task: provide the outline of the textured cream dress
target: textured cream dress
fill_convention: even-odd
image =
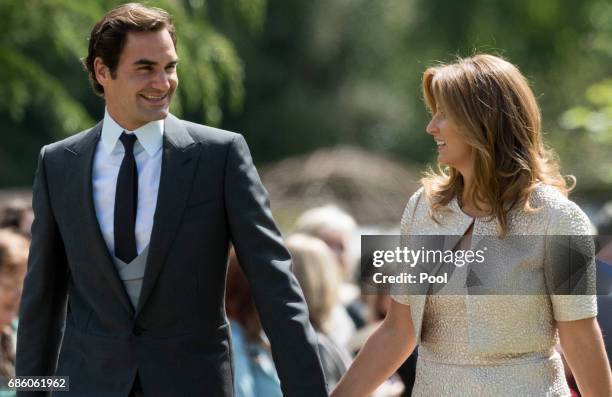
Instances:
[[[546,258],[542,238],[533,237],[534,244],[520,249],[504,246],[503,241],[491,248],[501,260],[495,261],[494,273],[528,287],[531,293],[522,295],[392,295],[393,300],[410,305],[419,351],[413,397],[450,396],[498,397],[509,396],[569,396],[570,392],[565,379],[561,358],[554,348],[558,340],[555,321],[570,321],[597,316],[596,295],[551,295],[547,293],[544,265]],[[537,236],[554,235],[588,235],[592,231],[587,217],[576,205],[550,186],[539,185],[530,198],[532,206],[541,209],[533,214],[516,209],[509,214],[509,234]],[[484,218],[472,218],[462,212],[456,200],[451,201],[443,213],[436,215],[439,223],[434,222],[428,214],[428,204],[421,188],[412,196],[405,210],[401,227],[403,235],[464,235],[473,222],[472,247],[479,236],[497,236],[497,221]],[[468,266],[457,268],[452,280],[465,280]],[[594,284],[594,272],[589,265],[588,284]]]

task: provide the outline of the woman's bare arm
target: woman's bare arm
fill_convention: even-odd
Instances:
[[[612,396],[612,377],[600,329],[595,317],[573,321],[557,322],[562,349],[583,397],[607,397]]]
[[[395,372],[415,348],[416,340],[409,306],[393,301],[383,322],[367,341],[347,372],[342,378],[330,397],[365,397],[369,395],[382,383]]]

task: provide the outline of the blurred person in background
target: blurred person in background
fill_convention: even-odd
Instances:
[[[21,234],[29,239],[31,236],[31,227],[34,217],[31,205],[26,199],[12,199],[0,206],[0,228],[9,228]]]
[[[239,264],[233,248],[230,252],[226,284],[225,307],[230,323],[232,343],[232,354],[234,370],[234,390],[236,397],[282,397],[280,383],[273,360],[269,342],[263,331],[250,286],[246,277]]]
[[[584,396],[609,396],[612,392],[611,374],[597,320],[597,303],[590,287],[580,295],[549,290],[552,283],[546,270],[555,265],[545,254],[544,237],[534,249],[522,251],[502,240],[509,235],[558,236],[591,235],[591,225],[583,211],[566,197],[571,188],[561,174],[553,155],[542,143],[540,109],[526,79],[514,65],[497,56],[481,54],[426,69],[421,87],[432,118],[425,131],[436,141],[440,170],[430,171],[422,181],[422,187],[409,200],[401,221],[401,235],[460,236],[454,250],[471,249],[472,235],[498,237],[501,243],[489,250],[486,271],[492,285],[510,286],[531,279],[529,292],[522,295],[433,295],[426,293],[431,284],[426,283],[414,294],[395,295],[383,323],[368,340],[350,368],[332,393],[332,397],[365,397],[392,374],[419,344],[419,352],[413,396],[566,396],[570,394],[560,356],[554,348],[558,338]],[[587,277],[595,272],[594,263],[586,267]],[[467,277],[467,267],[456,271]]]
[[[331,315],[333,319],[332,323],[334,328],[332,334],[334,339],[342,346],[347,347],[350,340],[356,329],[366,325],[367,309],[360,296],[360,290],[356,282],[356,268],[357,260],[352,255],[350,246],[357,230],[357,224],[351,215],[334,205],[326,205],[307,210],[299,216],[295,223],[294,232],[313,236],[325,242],[336,257],[340,272],[339,299],[343,306],[337,306]]]
[[[340,270],[337,263],[337,258],[329,247],[320,239],[303,234],[294,234],[287,239],[286,245],[293,259],[293,271],[296,276],[304,294],[309,310],[310,320],[317,333],[319,352],[325,375],[330,388],[335,386],[350,364],[352,358],[344,346],[337,344],[332,337],[332,333],[335,328],[330,322],[333,309],[340,304],[338,294],[341,279]]]
[[[7,379],[15,376],[15,358],[17,317],[23,280],[26,273],[29,246],[29,242],[25,237],[9,228],[0,229],[0,385],[6,385]],[[6,391],[0,391],[0,397],[11,396],[14,392]]]
[[[357,224],[353,217],[338,207],[330,204],[324,206],[312,208],[301,214],[296,221],[294,229],[295,233],[302,233],[314,236],[325,242],[335,255],[342,270],[342,280],[353,281],[356,261],[351,255],[350,248],[351,241],[357,231]]]

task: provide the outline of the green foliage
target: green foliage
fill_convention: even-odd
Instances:
[[[579,93],[573,106],[561,114],[559,121],[569,146],[567,149],[568,155],[573,157],[573,162],[578,173],[593,185],[602,184],[610,189],[612,185],[612,120],[612,77],[609,67],[612,57],[612,4],[606,1],[598,1],[593,4],[590,14],[590,19],[593,24],[593,29],[585,42],[590,53],[591,57],[589,61],[595,60],[606,68],[604,77],[594,83],[588,84],[583,94]]]
[[[606,79],[588,87],[585,96],[586,104],[573,107],[562,114],[560,121],[572,143],[572,152],[577,154],[578,167],[589,181],[596,183],[603,183],[607,185],[612,185],[612,138],[612,79]]]
[[[542,109],[547,142],[559,153],[564,172],[577,175],[580,188],[612,184],[611,148],[612,86],[609,67],[612,56],[612,4],[606,0],[462,0],[158,0],[147,2],[172,12],[177,27],[180,85],[171,111],[188,119],[245,133],[255,157],[261,164],[324,146],[348,143],[391,154],[410,162],[425,163],[434,161],[435,146],[424,130],[429,118],[421,97],[421,76],[426,66],[479,52],[497,53],[517,64],[530,81]],[[32,174],[33,160],[39,146],[91,125],[102,116],[103,102],[93,94],[78,60],[85,55],[90,28],[106,11],[122,2],[113,0],[0,0],[4,24],[0,25],[0,63],[4,78],[0,90],[0,119],[11,136],[0,150],[0,186],[12,183],[29,184]]]
[[[423,163],[434,161],[436,148],[424,130],[429,118],[421,97],[421,77],[425,68],[440,61],[452,61],[456,55],[465,56],[481,51],[500,54],[519,66],[530,81],[542,108],[547,142],[560,153],[564,172],[578,174],[581,188],[587,183],[598,183],[598,178],[582,168],[580,155],[559,122],[559,116],[567,109],[575,105],[585,87],[608,74],[608,61],[602,56],[593,57],[591,45],[603,46],[610,41],[609,32],[602,32],[593,24],[610,29],[612,18],[602,16],[602,9],[611,6],[600,0],[506,0],[502,1],[480,0],[391,0],[379,1],[357,0],[270,0],[266,25],[262,35],[255,40],[233,32],[230,26],[220,23],[220,28],[234,40],[246,66],[247,93],[244,113],[224,120],[223,126],[245,132],[256,157],[267,162],[323,146],[342,143],[357,144],[367,148],[393,154],[407,161]],[[585,145],[591,147],[597,144],[585,135]]]

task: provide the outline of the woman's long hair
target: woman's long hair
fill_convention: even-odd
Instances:
[[[308,307],[311,323],[316,331],[328,334],[328,321],[334,307],[338,302],[338,290],[340,282],[340,266],[335,256],[329,247],[319,238],[297,233],[287,238],[286,245],[293,259],[293,271],[302,289]]]
[[[435,221],[434,212],[446,206],[455,196],[459,199],[463,196],[481,210],[480,204],[484,203],[489,206],[489,215],[498,220],[500,235],[505,236],[508,230],[508,211],[518,206],[529,212],[535,210],[530,206],[529,197],[539,182],[556,188],[566,196],[576,183],[572,176],[569,184],[560,173],[558,163],[553,152],[543,145],[541,133],[541,114],[534,95],[526,79],[514,65],[499,57],[485,54],[466,58],[460,58],[455,63],[428,68],[424,73],[422,84],[425,101],[430,111],[434,113],[441,108],[474,152],[474,172],[473,183],[466,188],[461,174],[452,167],[440,167],[437,172],[430,169],[421,181]]]

